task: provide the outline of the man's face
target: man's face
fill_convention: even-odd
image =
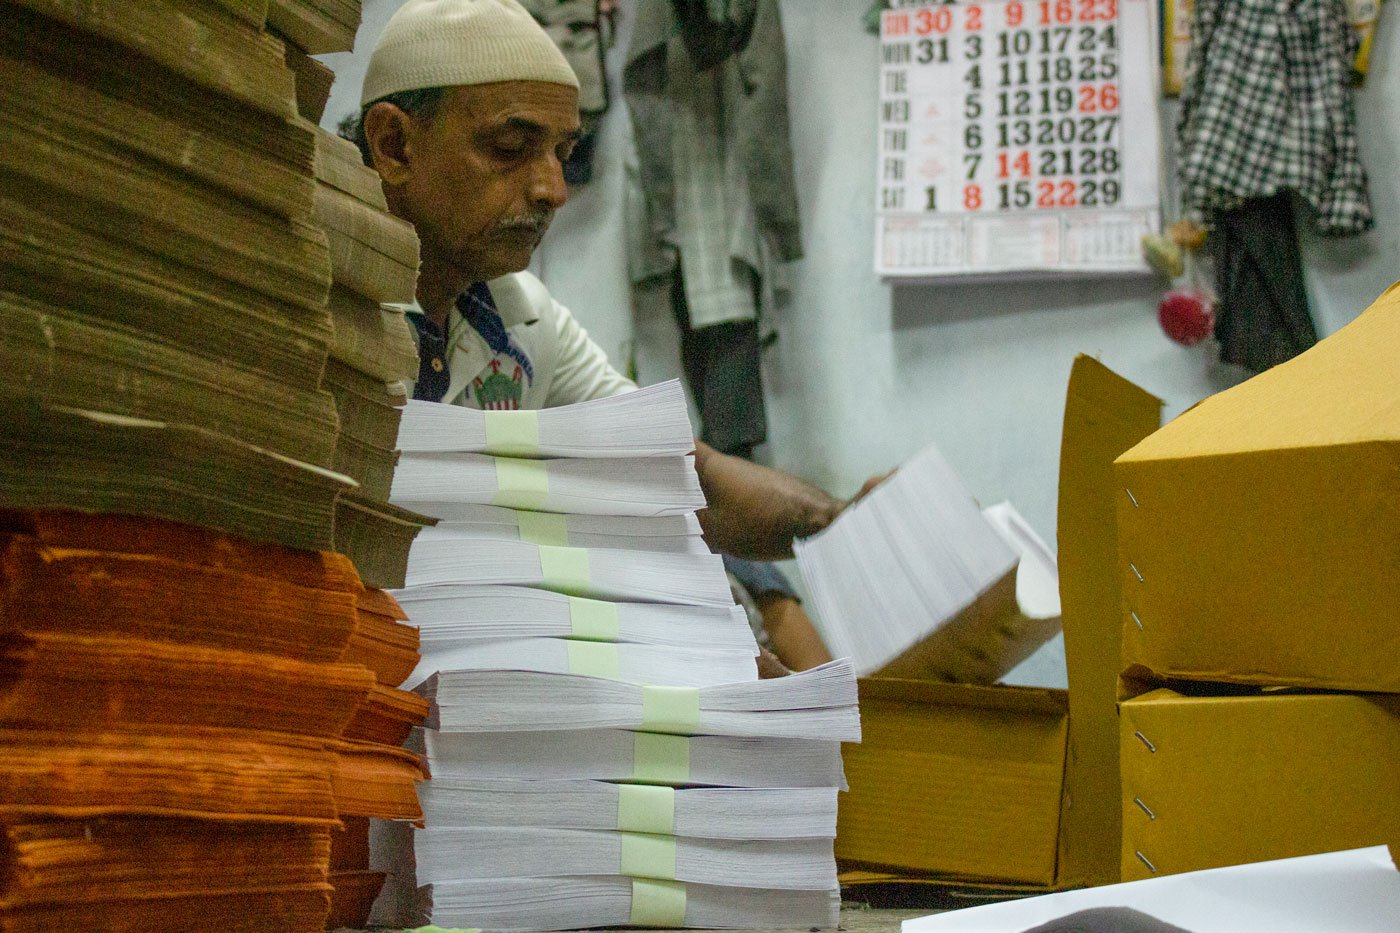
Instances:
[[[580,134],[576,89],[565,85],[528,80],[450,88],[432,121],[419,121],[404,143],[410,170],[398,192],[396,210],[415,224],[425,256],[476,282],[525,269],[556,211],[568,199],[562,168]]]

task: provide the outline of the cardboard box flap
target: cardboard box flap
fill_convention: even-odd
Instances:
[[[1069,385],[1061,463],[1059,528],[1060,592],[1069,669],[1069,691],[880,678],[860,680],[863,742],[844,751],[851,792],[842,797],[835,852],[845,867],[879,866],[889,871],[1048,889],[1118,880],[1119,871],[1121,804],[1117,771],[1118,727],[1115,714],[1119,648],[1113,460],[1159,426],[1161,402],[1091,359],[1078,358]]]
[[[1071,719],[1066,767],[1063,824],[1060,840],[1059,880],[1062,885],[1101,884],[1119,880],[1120,794],[1118,780],[1118,725],[1115,712],[1120,650],[1119,620],[1121,613],[1115,521],[1116,487],[1112,461],[1159,427],[1161,400],[1130,383],[1088,356],[1079,356],[1074,363],[1068,389],[1061,451],[1058,520],[1058,552]]]
[[[886,701],[943,706],[971,707],[1064,716],[1068,709],[1067,693],[1062,690],[1042,688],[999,685],[995,686],[943,683],[931,681],[887,678],[865,678],[858,681],[860,702],[864,704]]]
[[[1400,442],[1400,309],[1400,289],[1393,286],[1353,322],[1299,356],[1205,400],[1123,454],[1122,463],[1207,456],[1213,457],[1307,447],[1374,442]]]

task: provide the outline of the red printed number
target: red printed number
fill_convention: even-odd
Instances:
[[[981,7],[977,5],[971,5],[966,8],[965,31],[972,32],[981,30],[983,26],[983,12]]]
[[[1013,28],[1020,26],[1023,21],[1024,15],[1024,11],[1023,4],[1015,0],[1006,4],[1006,26]]]
[[[1009,178],[1013,172],[1020,177],[1029,178],[1031,174],[1031,158],[1028,150],[1023,150],[1013,160],[1008,153],[1003,152],[997,153],[998,167],[997,178]]]
[[[970,184],[964,188],[964,207],[968,210],[977,210],[981,208],[982,204],[982,197],[980,185]]]
[[[1117,0],[1080,0],[1078,17],[1081,22],[1103,21],[1107,22],[1115,20],[1118,15]]]
[[[928,8],[920,9],[916,15],[915,31],[917,35],[923,36],[933,33],[946,33],[950,31],[952,26],[952,11],[946,7],[941,7],[935,10]]]
[[[1082,113],[1104,113],[1116,111],[1119,105],[1119,96],[1116,84],[1105,84],[1100,87],[1084,86],[1080,88],[1078,110]]]
[[[1051,181],[1040,181],[1037,186],[1036,208],[1075,207],[1077,203],[1076,183],[1071,180],[1057,182]]]
[[[1040,18],[1040,25],[1063,24],[1073,21],[1075,16],[1073,0],[1042,0],[1039,4]]]

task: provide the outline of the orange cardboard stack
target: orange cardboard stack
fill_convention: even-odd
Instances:
[[[359,3],[273,3],[272,23],[306,47],[292,50],[268,29],[268,0],[4,0],[0,29],[6,149],[0,159],[0,445],[0,731],[0,843],[13,870],[0,877],[0,927],[7,929],[318,929],[328,921],[332,840],[342,812],[415,817],[419,760],[396,747],[422,706],[392,689],[417,660],[416,635],[389,598],[363,585],[398,585],[418,518],[377,504],[343,473],[347,406],[323,382],[337,333],[328,307],[334,250],[317,212],[317,131],[300,117],[326,73],[300,53],[350,49]]]
[[[1354,322],[1304,354],[1198,405],[1123,455],[1116,464],[1122,605],[1122,868],[1124,880],[1385,843],[1400,837],[1400,573],[1400,287],[1392,287]]]
[[[357,595],[356,624],[341,660],[363,664],[376,678],[355,711],[335,748],[338,760],[332,785],[344,827],[332,835],[330,881],[334,889],[328,928],[364,926],[385,879],[384,872],[370,870],[369,818],[418,821],[423,817],[414,785],[429,776],[422,759],[402,747],[413,727],[423,722],[430,704],[417,694],[397,689],[419,661],[419,629],[404,623],[407,617],[392,596],[380,590],[361,590]]]
[[[323,925],[328,905],[326,871],[337,814],[333,748],[374,680],[362,665],[338,662],[355,626],[355,572],[340,555],[289,549],[157,519],[48,510],[6,512],[0,520],[0,629],[3,640],[0,733],[7,753],[0,759],[0,817],[9,871],[0,887],[0,926],[8,930],[317,929]]]

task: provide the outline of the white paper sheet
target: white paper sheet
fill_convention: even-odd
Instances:
[[[903,922],[902,933],[976,932],[1015,933],[1087,908],[1127,906],[1196,933],[1247,933],[1254,930],[1275,933],[1394,933],[1400,929],[1400,876],[1385,846],[1194,872],[1042,896],[955,911]]]

